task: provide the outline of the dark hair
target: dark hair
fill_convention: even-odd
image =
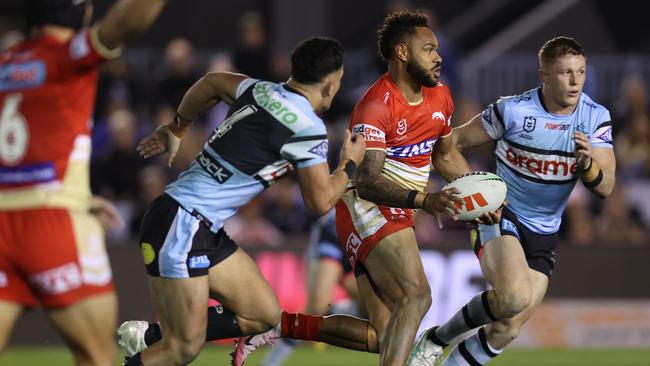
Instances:
[[[47,24],[51,24],[71,28],[76,30],[82,27],[85,14],[86,4],[92,0],[28,0],[27,4],[25,17],[28,27],[30,27]]]
[[[547,41],[541,48],[538,53],[540,68],[544,63],[549,63],[560,57],[567,55],[581,55],[586,57],[584,50],[580,44],[572,38],[561,36],[562,37],[557,37]]]
[[[379,54],[384,61],[388,62],[392,54],[396,44],[403,41],[408,36],[415,34],[417,27],[428,27],[428,18],[424,13],[418,10],[406,10],[408,11],[394,12],[388,15],[384,20],[381,28],[377,31],[378,41],[377,40]]]
[[[301,42],[294,50],[291,56],[291,76],[295,81],[305,84],[314,84],[319,82],[329,74],[340,69],[343,65],[344,50],[341,44],[335,39],[326,37],[312,37]]]

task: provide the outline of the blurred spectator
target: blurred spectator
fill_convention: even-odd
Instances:
[[[264,194],[263,209],[263,214],[272,224],[280,230],[286,233],[307,232],[308,229],[314,218],[307,212],[302,201],[299,188],[292,176],[281,180],[268,190],[268,194]]]
[[[169,179],[164,169],[157,165],[148,165],[140,171],[137,178],[138,184],[138,192],[137,201],[134,207],[132,219],[130,225],[130,231],[133,235],[137,235],[139,231],[141,220],[149,204],[159,196],[164,193],[165,186],[169,183]]]
[[[208,112],[206,119],[206,127],[207,131],[212,131],[218,127],[225,118],[229,110],[229,105],[223,102],[220,102]],[[207,72],[231,72],[235,71],[234,65],[231,58],[228,54],[223,53],[215,55],[211,60]],[[248,75],[252,77],[257,77],[254,75]]]
[[[144,166],[144,162],[138,155],[135,150],[136,139],[135,132],[137,120],[134,114],[130,111],[126,109],[117,109],[111,113],[108,119],[108,128],[112,144],[112,150],[108,153],[106,157],[99,165],[100,170],[99,175],[101,184],[99,189],[101,194],[113,200],[133,200],[137,195],[137,182],[136,178],[140,169]]]
[[[627,246],[646,246],[650,245],[649,237],[650,233],[641,221],[639,212],[635,209],[631,208],[624,194],[624,186],[618,184],[608,199],[603,201],[603,207],[602,212],[598,215],[594,221],[595,234],[599,241],[606,245]]]
[[[278,247],[282,245],[284,241],[284,234],[268,221],[262,214],[262,206],[259,198],[257,198],[241,208],[237,214],[226,221],[224,227],[229,236],[242,247]]]
[[[200,76],[195,70],[194,57],[194,50],[192,44],[187,39],[181,38],[174,38],[167,46],[165,50],[164,60],[164,64],[158,75],[155,87],[155,93],[156,97],[155,104],[157,107],[166,106],[172,106],[174,109],[179,104],[186,91],[197,81]]]
[[[133,108],[138,102],[136,99],[136,87],[134,79],[129,76],[129,66],[124,58],[119,58],[106,62],[100,69],[100,73],[98,81],[98,87],[95,106],[94,115],[95,120],[99,120],[104,116],[108,115],[113,109],[120,108]]]
[[[16,30],[12,30],[3,34],[0,38],[0,52],[5,50],[24,40],[25,36],[22,32]]]
[[[262,15],[256,12],[248,12],[240,17],[238,28],[239,28],[239,47],[234,54],[234,64],[237,70],[242,73],[253,77],[266,80],[270,78],[271,74],[269,70],[270,63],[267,37]]]
[[[642,75],[638,74],[630,74],[625,77],[621,83],[621,94],[622,98],[615,103],[616,117],[616,123],[612,126],[615,128],[614,133],[616,134],[624,128],[631,120],[635,116],[639,114],[648,114],[650,110],[648,107],[648,93],[646,85],[646,81]]]
[[[616,156],[618,164],[618,170],[619,176],[625,179],[646,178],[650,177],[650,116],[644,112],[640,112],[633,115],[616,138],[615,142]]]
[[[560,236],[567,245],[578,246],[589,246],[594,245],[596,240],[593,216],[590,207],[592,197],[590,192],[581,184],[577,184],[573,190],[569,198],[566,209],[563,216],[563,224],[560,231]]]

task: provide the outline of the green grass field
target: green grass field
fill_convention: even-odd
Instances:
[[[570,350],[556,349],[528,350],[516,349],[506,352],[496,361],[490,365],[498,366],[650,366],[650,348],[626,350],[620,349],[590,349]],[[285,366],[378,366],[378,356],[360,353],[329,347],[322,351],[316,351],[313,346],[301,346],[288,360]],[[63,347],[14,347],[8,349],[0,358],[0,366],[38,366],[42,365],[53,366],[73,365],[72,358]],[[219,346],[206,346],[199,357],[192,365],[205,366],[229,365],[229,353],[232,348]],[[263,349],[258,352],[254,353],[246,364],[250,366],[259,366],[267,350]]]

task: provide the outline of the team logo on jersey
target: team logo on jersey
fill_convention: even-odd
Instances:
[[[310,152],[325,159],[327,159],[328,151],[328,142],[326,141],[322,141],[321,143],[315,146],[308,150]]]
[[[367,124],[357,124],[352,127],[352,133],[363,134],[366,142],[371,141],[377,142],[381,142],[385,143],[386,141],[385,136],[385,132],[381,130],[374,126]]]
[[[407,130],[407,123],[406,118],[402,118],[397,124],[397,132],[399,135],[403,135]]]
[[[598,142],[612,144],[613,142],[612,132],[612,128],[610,127],[606,127],[608,128],[601,128],[596,131],[594,135],[595,135],[594,138],[595,142]]]
[[[526,132],[530,133],[530,132],[534,131],[534,130],[536,126],[536,118],[535,118],[531,116],[528,116],[524,118],[523,130]]]
[[[346,243],[346,251],[348,255],[348,259],[351,265],[354,266],[354,262],[355,262],[358,255],[358,251],[362,243],[362,242],[358,236],[353,233],[351,233]]]
[[[445,115],[441,112],[437,111],[438,112],[433,112],[431,116],[432,120],[440,119],[441,120],[444,122],[446,121]]]
[[[390,96],[390,92],[386,92],[384,95],[383,100],[384,104],[387,104],[388,102],[388,100]]]

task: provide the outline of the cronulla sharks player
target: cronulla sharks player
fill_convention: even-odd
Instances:
[[[472,147],[494,140],[496,144],[497,172],[507,182],[509,206],[503,209],[501,223],[493,226],[480,225],[473,233],[473,244],[484,275],[494,288],[476,296],[445,324],[428,330],[417,345],[421,348],[430,350],[445,346],[468,330],[480,327],[477,333],[462,341],[442,365],[484,365],[498,355],[504,347],[517,337],[521,328],[543,300],[554,265],[558,230],[569,195],[578,179],[592,192],[600,198],[607,197],[614,189],[615,158],[613,150],[610,112],[582,92],[586,74],[586,59],[583,49],[575,40],[565,37],[557,37],[546,42],[539,52],[540,75],[542,86],[519,95],[500,99],[462,127],[453,131],[459,148]],[[414,364],[431,365],[434,359],[430,359]]]
[[[365,145],[364,137],[346,134],[338,167],[331,175],[327,162],[327,139],[325,126],[317,114],[328,109],[339,88],[343,70],[343,47],[334,39],[317,37],[302,42],[291,56],[291,80],[281,84],[251,79],[239,74],[225,73],[209,73],[190,88],[179,105],[177,121],[161,127],[139,144],[138,150],[145,159],[168,151],[170,164],[178,148],[179,140],[194,120],[220,101],[231,104],[229,115],[212,135],[193,164],[152,203],[143,220],[140,243],[149,277],[149,283],[155,308],[160,321],[160,328],[141,321],[125,322],[118,332],[127,355],[126,365],[185,365],[195,358],[206,340],[236,337],[264,332],[279,323],[281,312],[275,295],[250,257],[235,244],[222,229],[224,221],[250,200],[294,168],[307,209],[319,215],[328,212],[341,196],[356,167],[363,160]],[[220,301],[222,305],[206,310],[209,296]],[[150,334],[155,329],[162,329],[162,340],[143,350],[146,346],[160,339],[160,334]]]

